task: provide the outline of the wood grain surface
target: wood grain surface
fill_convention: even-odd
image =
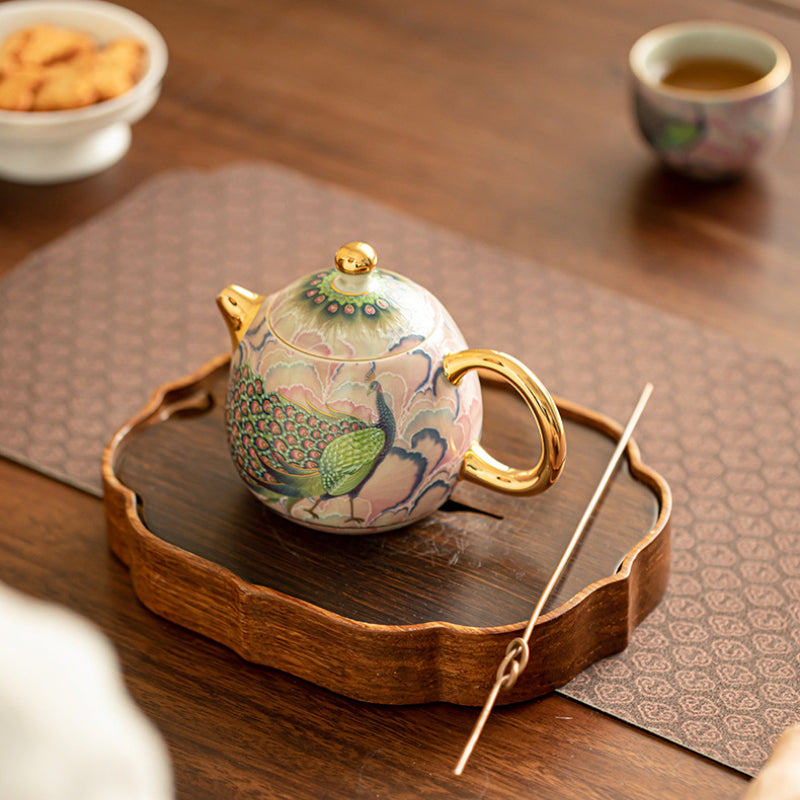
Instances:
[[[149,17],[167,39],[171,59],[162,98],[151,114],[135,126],[133,147],[122,162],[99,176],[59,187],[27,187],[0,182],[0,274],[151,177],[174,166],[213,166],[254,158],[278,162],[385,202],[396,208],[517,252],[712,327],[796,364],[800,358],[800,230],[796,187],[800,184],[800,134],[795,124],[785,146],[742,182],[700,187],[662,173],[634,132],[628,109],[626,55],[634,39],[651,26],[701,13],[694,2],[471,0],[343,0],[336,2],[133,0],[125,4]],[[151,614],[136,600],[127,571],[107,550],[102,502],[4,460],[0,466],[0,579],[34,595],[65,604],[94,620],[113,640],[133,695],[162,731],[172,750],[178,798],[535,797],[728,799],[741,793],[745,778],[557,695],[501,709],[493,718],[465,775],[457,780],[449,774],[475,717],[471,710],[448,705],[390,707],[353,702],[280,672],[247,663],[224,647]],[[780,36],[795,59],[800,57],[800,22],[791,4],[707,0],[701,15],[754,24]]]

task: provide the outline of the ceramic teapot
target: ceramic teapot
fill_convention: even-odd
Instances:
[[[311,273],[267,298],[232,284],[216,298],[234,345],[225,414],[231,456],[246,486],[269,508],[293,521],[315,529],[339,533],[365,533],[402,527],[433,512],[445,502],[460,476],[509,494],[537,494],[554,484],[562,468],[566,451],[565,433],[555,402],[540,381],[520,361],[498,351],[470,349],[445,307],[425,288],[391,271],[376,268],[377,256],[369,245],[355,241],[337,250],[333,268]],[[493,372],[510,382],[525,399],[539,429],[542,453],[531,469],[513,469],[492,458],[479,444],[483,412],[477,369]]]

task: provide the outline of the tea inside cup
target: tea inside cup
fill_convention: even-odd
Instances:
[[[785,137],[792,113],[791,62],[785,47],[771,35],[749,27],[714,21],[672,23],[648,32],[633,45],[629,59],[637,124],[646,141],[662,160],[673,169],[700,178],[725,177],[742,173],[757,156],[777,146]]]
[[[631,65],[635,75],[648,83],[667,91],[700,92],[707,96],[722,93],[720,100],[730,99],[730,92],[737,89],[736,96],[757,94],[784,81],[789,73],[789,58],[782,44],[767,34],[747,28],[727,24],[706,22],[669,25],[652,31],[637,42],[631,54]]]

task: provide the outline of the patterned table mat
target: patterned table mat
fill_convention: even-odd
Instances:
[[[338,245],[358,238],[375,245],[382,266],[401,272],[432,289],[449,308],[471,345],[505,350],[522,358],[554,393],[625,421],[645,381],[657,387],[636,435],[644,460],[667,478],[674,494],[672,574],[665,599],[637,630],[625,652],[597,663],[560,690],[563,694],[751,775],[762,766],[779,731],[800,718],[800,371],[759,356],[725,336],[543,266],[409,217],[369,200],[273,165],[242,164],[212,172],[182,170],[160,174],[114,207],[29,257],[0,283],[0,454],[96,495],[101,495],[100,460],[108,436],[143,405],[154,389],[193,370],[228,348],[229,339],[213,300],[232,281],[266,294],[315,269],[328,266]]]

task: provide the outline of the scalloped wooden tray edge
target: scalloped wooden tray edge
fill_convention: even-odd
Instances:
[[[348,697],[369,702],[395,704],[442,702],[474,706],[483,704],[508,643],[523,632],[527,621],[479,629],[441,621],[406,625],[382,625],[353,620],[272,589],[248,583],[224,567],[175,546],[154,535],[139,517],[136,494],[121,483],[114,471],[116,452],[127,435],[138,427],[157,421],[194,384],[229,362],[228,354],[215,358],[190,375],[157,389],[143,408],[115,432],[104,450],[102,468],[108,542],[113,553],[128,567],[135,593],[148,610],[228,647],[248,661],[281,670]],[[659,514],[651,530],[626,554],[616,573],[596,581],[538,620],[531,638],[531,660],[514,687],[497,698],[500,704],[531,699],[560,687],[596,660],[625,649],[634,629],[660,601],[669,579],[671,492],[664,478],[642,463],[636,442],[630,440],[626,452],[633,476],[651,489],[659,501]],[[618,441],[623,429],[613,420],[564,399],[556,400],[563,416],[580,420]]]

